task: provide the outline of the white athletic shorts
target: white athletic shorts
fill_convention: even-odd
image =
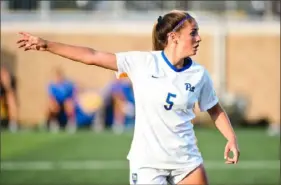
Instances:
[[[175,185],[184,179],[188,174],[194,170],[203,163],[202,162],[202,161],[198,162],[188,166],[188,167],[171,170],[159,169],[146,167],[142,167],[134,166],[131,162],[130,165],[130,185],[145,185],[145,184],[149,185],[153,184],[162,185],[166,185],[170,184],[171,185]]]

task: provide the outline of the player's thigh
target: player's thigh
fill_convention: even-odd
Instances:
[[[167,179],[167,175],[168,177],[169,173],[167,170],[160,170],[152,168],[138,168],[130,167],[130,185],[149,185],[153,184],[162,185],[166,185],[168,184]]]
[[[61,110],[61,106],[55,99],[49,98],[48,101],[48,109],[47,109],[49,114],[56,114]]]
[[[188,168],[186,172],[183,172],[182,177],[178,176],[182,179],[175,179],[179,182],[176,182],[177,185],[185,185],[189,184],[196,185],[208,185],[208,181],[206,171],[203,164],[200,164],[200,165],[196,167],[190,171],[189,170]]]
[[[74,111],[75,107],[74,106],[74,102],[73,100],[69,98],[70,99],[66,99],[63,104],[63,108],[68,117],[70,117],[74,115]]]

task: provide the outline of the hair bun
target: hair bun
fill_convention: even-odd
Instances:
[[[163,20],[162,16],[159,16],[157,20],[159,25],[160,23],[161,25],[162,20]]]

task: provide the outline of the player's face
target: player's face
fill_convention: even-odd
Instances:
[[[198,32],[199,30],[198,25],[196,21],[194,21],[191,23],[185,22],[186,26],[180,30],[179,35],[178,46],[179,46],[186,57],[196,55],[199,45],[200,40],[201,42],[201,37],[200,37]]]

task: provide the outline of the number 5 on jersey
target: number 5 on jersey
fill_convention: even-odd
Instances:
[[[176,94],[168,93],[166,100],[166,103],[169,105],[164,105],[164,108],[167,110],[171,110],[174,104],[172,100],[172,99],[176,97]]]

